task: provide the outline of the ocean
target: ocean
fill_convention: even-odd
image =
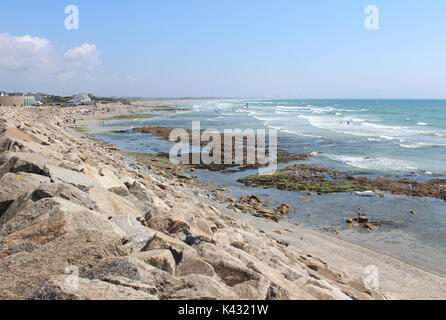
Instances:
[[[214,127],[218,129],[225,126],[256,127],[262,125],[279,130],[279,136],[286,140],[290,150],[297,152],[311,152],[315,156],[344,164],[353,168],[385,172],[414,173],[418,175],[446,175],[446,101],[434,100],[247,100],[249,108],[245,109],[245,101],[234,101],[200,104],[191,106],[199,112],[214,110],[216,114],[200,114],[204,127]]]
[[[148,135],[132,132],[121,134],[112,131],[147,126],[156,126],[190,128],[192,121],[200,121],[201,128],[222,130],[227,128],[254,129],[272,128],[278,130],[278,143],[280,148],[291,152],[308,153],[312,155],[306,163],[319,164],[373,177],[384,176],[397,179],[406,178],[422,181],[439,178],[446,178],[446,100],[259,100],[247,99],[192,102],[180,105],[188,111],[174,114],[155,113],[153,118],[107,121],[103,128],[108,130],[96,134],[97,138],[116,145],[125,151],[146,153],[168,152],[173,144]],[[446,202],[440,199],[420,198],[387,195],[383,198],[375,197],[367,198],[352,194],[307,195],[294,192],[248,187],[237,182],[238,178],[256,173],[256,170],[233,173],[221,173],[199,170],[195,173],[202,180],[228,188],[228,196],[235,197],[244,194],[254,194],[269,198],[276,203],[289,203],[293,208],[287,220],[317,230],[334,227],[339,231],[336,236],[371,247],[438,273],[446,274]],[[380,227],[372,232],[349,228],[344,221],[356,213],[359,208],[372,219],[392,221],[394,225]],[[409,214],[415,209],[419,215]],[[303,202],[299,195],[304,196],[307,201]]]

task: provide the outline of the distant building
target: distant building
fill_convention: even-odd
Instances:
[[[2,92],[0,96],[0,106],[34,106],[36,103],[33,95],[25,95],[17,93],[10,93]]]
[[[46,96],[47,95],[42,94],[40,91],[34,96],[36,101],[39,102],[44,102],[44,100]]]
[[[90,105],[92,102],[91,98],[86,93],[82,93],[76,95],[70,100],[67,103],[68,106],[87,105]]]

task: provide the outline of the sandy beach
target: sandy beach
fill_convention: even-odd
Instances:
[[[142,307],[170,319],[251,317],[278,318],[280,313],[342,314],[332,309],[344,305],[328,301],[350,301],[364,313],[372,310],[386,313],[382,308],[400,301],[411,304],[419,300],[446,301],[446,67],[444,38],[446,1],[378,1],[371,3],[356,1],[203,1],[117,1],[110,3],[80,0],[68,3],[11,1],[4,5],[0,35],[0,301],[66,301],[142,301]]]
[[[206,201],[238,220],[243,222],[274,237],[287,242],[297,250],[323,258],[329,264],[363,279],[367,274],[364,269],[368,266],[376,266],[379,271],[379,287],[391,297],[399,299],[446,299],[446,278],[413,265],[384,253],[364,246],[343,240],[331,234],[316,231],[283,221],[276,223],[260,218],[226,209],[224,205],[210,200],[203,196],[201,200]],[[99,114],[89,116],[83,120],[78,121],[78,125],[87,126],[91,133],[102,129],[98,125],[99,121],[119,116],[127,116],[134,113],[148,113],[167,103],[181,105],[185,100],[171,100],[167,101],[153,100],[145,103],[145,107],[141,108],[138,103],[137,107],[130,108],[122,106],[114,111],[105,115]],[[183,190],[192,195],[195,187]],[[71,131],[74,135],[79,135],[79,132]]]

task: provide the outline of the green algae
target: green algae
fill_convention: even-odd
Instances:
[[[351,184],[344,181],[329,181],[318,179],[308,181],[308,178],[303,178],[292,172],[288,171],[280,171],[270,175],[254,175],[239,179],[238,181],[249,186],[259,186],[267,188],[275,188],[281,190],[300,192],[304,191],[306,192],[329,193],[349,193],[359,191],[364,191],[368,190],[368,186],[356,184]]]
[[[109,119],[112,120],[125,120],[140,119],[144,119],[152,117],[151,115],[143,114],[137,114],[133,115],[120,115]]]

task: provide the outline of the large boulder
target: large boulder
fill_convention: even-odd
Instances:
[[[123,183],[125,184],[131,194],[133,195],[139,200],[143,202],[147,202],[151,203],[152,202],[153,194],[141,183],[137,181],[132,180],[129,178],[125,179],[124,179]]]
[[[72,170],[51,165],[47,165],[45,168],[45,174],[51,178],[52,182],[59,183],[63,183],[70,184],[85,192],[87,192],[92,188],[99,185],[98,181],[97,181],[90,177],[82,173],[77,172]]]
[[[42,142],[32,136],[27,134],[21,130],[16,128],[7,126],[4,130],[0,135],[0,151],[2,152],[15,150],[28,151],[38,152],[40,150],[39,145]]]
[[[313,296],[315,300],[353,300],[338,288],[324,280],[320,279],[309,278],[307,282],[303,287],[303,291],[304,290],[309,293]]]
[[[107,190],[100,186],[95,186],[88,191],[88,193],[90,198],[94,200],[97,206],[97,210],[105,215],[109,217],[126,216],[138,217],[142,217],[143,213],[135,204],[125,198]]]
[[[2,215],[13,201],[21,195],[32,190],[42,184],[50,181],[51,180],[47,177],[39,175],[27,173],[6,173],[0,180],[0,216]]]
[[[190,274],[181,278],[193,284],[193,286],[180,289],[173,293],[170,298],[172,299],[191,300],[240,300],[240,297],[229,288],[224,283],[220,282],[214,278],[207,276],[195,274]]]
[[[169,250],[153,250],[149,251],[139,252],[132,256],[148,264],[174,275],[176,274],[176,266],[175,261],[172,254]]]
[[[49,161],[41,155],[34,153],[18,153],[8,152],[0,155],[0,161],[1,165],[0,170],[0,177],[1,177],[8,172],[17,173],[21,172],[38,174],[39,175],[45,175],[45,166]]]
[[[139,283],[144,283],[156,287],[157,291],[157,296],[161,299],[212,299],[217,300],[240,299],[240,297],[231,290],[228,286],[214,278],[207,276],[194,274],[181,277],[175,277],[166,272],[133,258],[125,257],[126,258],[107,259],[99,263],[91,269],[84,273],[82,276],[88,279],[99,279],[103,281],[109,282],[118,277],[130,279]]]
[[[66,275],[61,275],[59,276],[54,276],[49,279],[28,298],[30,300],[158,300],[156,296],[143,291],[128,287],[109,283],[98,280],[92,280],[80,278],[72,279]]]
[[[127,253],[121,243],[121,237],[111,234],[102,232],[98,230],[89,230],[81,229],[63,235],[44,245],[38,246],[31,252],[22,251],[0,259],[0,299],[25,299],[41,285],[46,280],[52,276],[65,273],[67,267],[73,267],[78,268],[79,272],[83,272],[105,258],[122,256]]]
[[[200,259],[196,253],[189,251],[185,251],[180,262],[178,264],[176,271],[177,276],[184,276],[194,274],[198,274],[208,276],[213,278],[216,274],[212,266],[208,263],[202,259]]]
[[[147,243],[152,240],[155,235],[154,231],[144,226],[133,216],[117,216],[109,219],[112,222],[125,232],[125,246],[129,248],[129,253],[136,252],[140,252],[144,248]]]
[[[40,185],[33,191],[32,198],[35,199],[42,199],[46,198],[59,197],[63,199],[67,200],[91,210],[100,211],[95,201],[90,198],[88,193],[82,191],[72,185],[68,184],[60,183],[45,183]]]
[[[103,188],[115,193],[121,196],[126,196],[130,194],[126,186],[115,174],[112,170],[106,167],[101,167],[98,169],[90,165],[86,164],[86,168],[85,173],[92,178],[98,182]]]
[[[10,215],[8,220],[3,224],[1,232],[2,237],[0,243],[0,262],[18,259],[15,267],[24,269],[21,264],[30,264],[30,267],[43,268],[42,275],[53,270],[45,265],[45,260],[54,259],[56,274],[63,272],[63,264],[68,261],[85,260],[89,263],[99,260],[110,255],[106,251],[114,250],[111,256],[127,254],[127,250],[122,245],[125,233],[99,213],[59,198],[47,198],[34,202],[30,199],[27,205],[20,211]],[[26,255],[22,258],[22,254],[31,254],[34,260],[28,261]],[[94,234],[93,240],[84,240],[89,238],[89,231]],[[31,273],[23,278],[25,279],[37,275]],[[77,243],[68,244],[74,238]],[[76,246],[80,250],[73,253]],[[65,253],[67,255],[66,260],[62,260]],[[83,262],[75,266],[85,266]],[[54,248],[55,245],[55,251],[51,252],[50,248]],[[91,248],[90,243],[96,247]],[[63,251],[63,255],[57,251]],[[99,254],[94,252],[104,252]],[[107,249],[109,245],[111,249]]]
[[[22,239],[28,241],[32,241],[39,238],[38,242],[44,241],[39,237],[47,235],[52,237],[82,228],[96,230],[118,235],[123,238],[126,234],[114,224],[109,221],[104,215],[58,197],[53,198],[33,199],[31,194],[23,197],[19,197],[8,209],[0,219],[1,229],[1,234],[5,237],[9,236],[16,232],[13,239],[20,239],[17,233],[20,231],[22,236],[28,235]],[[57,226],[58,230],[52,229],[52,227]],[[8,239],[4,237],[3,242]],[[37,238],[31,237],[34,234]]]
[[[160,299],[168,299],[177,291],[185,288],[189,288],[195,286],[191,282],[181,278],[175,277],[169,273],[162,270],[133,257],[124,257],[120,258],[106,259],[97,264],[92,268],[82,274],[82,277],[89,279],[96,279],[108,282],[115,281],[116,277],[129,279],[155,287],[158,293],[157,294]]]
[[[192,255],[196,254],[195,250],[190,247],[183,242],[179,240],[167,235],[160,232],[156,232],[153,238],[149,241],[147,243],[141,251],[146,251],[158,249],[164,249],[169,250],[172,254],[175,260],[176,264],[178,264],[182,261],[183,257],[186,253]]]

